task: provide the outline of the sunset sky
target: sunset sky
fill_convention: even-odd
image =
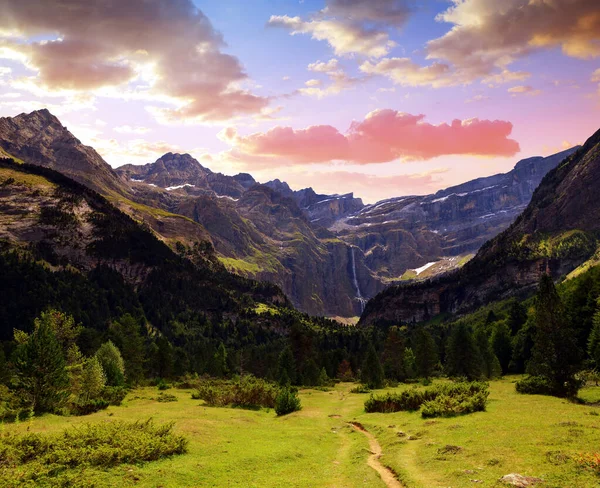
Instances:
[[[94,146],[111,166],[151,163],[167,151],[190,153],[210,169],[228,174],[248,172],[261,182],[279,177],[296,190],[308,186],[326,194],[353,192],[367,203],[392,196],[429,193],[473,178],[510,170],[519,159],[536,155],[547,155],[580,143],[600,127],[600,5],[598,0],[366,0],[221,0],[217,1],[185,0],[0,0],[0,117],[47,107],[84,143]]]

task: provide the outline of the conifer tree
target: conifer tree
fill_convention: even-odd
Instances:
[[[86,401],[96,399],[100,394],[106,383],[106,377],[98,359],[95,355],[94,357],[87,359],[83,367],[82,378],[81,397]]]
[[[446,365],[446,371],[450,376],[461,377],[465,377],[470,380],[478,379],[482,376],[481,359],[479,350],[471,332],[467,325],[463,323],[459,323],[452,331],[447,344]]]
[[[588,353],[591,360],[594,361],[595,367],[600,369],[600,310],[594,316],[593,323],[593,327],[588,340]]]
[[[15,356],[15,362],[17,377],[17,384],[22,396],[26,397],[35,413],[53,412],[60,408],[68,396],[68,390],[69,382],[62,347],[50,326],[42,321],[36,328],[33,333],[29,335],[25,343],[18,346]]]
[[[369,343],[366,356],[361,372],[361,381],[371,389],[375,389],[382,388],[384,384],[384,371],[376,351],[372,343]]]
[[[509,373],[508,372],[513,350],[512,345],[512,340],[508,326],[504,322],[500,322],[495,325],[491,338],[492,348],[494,353],[498,359],[503,374]]]
[[[404,368],[406,375],[407,379],[412,379],[417,376],[416,363],[416,358],[412,348],[406,348],[404,355]]]
[[[290,347],[286,346],[282,351],[279,356],[278,361],[278,368],[277,379],[280,385],[282,386],[296,383],[296,365],[294,356],[292,351]]]
[[[545,379],[554,395],[562,397],[574,396],[578,389],[575,377],[579,360],[579,355],[575,335],[566,322],[564,308],[551,277],[547,275],[543,275],[540,281],[538,293],[535,302],[535,333],[531,360],[528,367],[528,373]]]
[[[127,373],[127,381],[134,384],[144,378],[144,366],[145,354],[144,339],[142,335],[140,325],[136,319],[130,314],[125,314],[119,320],[112,323],[109,330],[109,335],[114,344],[118,347],[122,355]]]
[[[486,333],[483,329],[479,329],[475,334],[475,340],[477,344],[481,361],[481,369],[483,377],[490,379],[499,377],[502,373],[501,367],[499,361],[494,352],[489,339]]]
[[[438,355],[436,343],[430,333],[426,330],[421,328],[415,332],[414,341],[414,349],[416,361],[416,371],[418,376],[426,379],[430,378],[438,361]]]
[[[125,368],[123,359],[118,348],[110,341],[108,341],[101,346],[97,352],[96,356],[106,376],[106,384],[110,386],[123,386],[125,382]]]
[[[388,378],[398,381],[404,381],[407,377],[405,369],[405,354],[406,344],[401,330],[396,325],[389,328],[384,346],[383,359],[383,364],[385,375]]]

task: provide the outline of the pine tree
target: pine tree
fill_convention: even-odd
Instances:
[[[388,378],[398,381],[404,381],[407,377],[405,369],[405,354],[406,344],[401,330],[395,326],[389,328],[384,346],[383,359],[383,364],[385,375]]]
[[[96,356],[106,376],[106,384],[110,386],[123,386],[125,382],[125,368],[123,359],[117,347],[110,341],[108,341],[101,346],[97,352]]]
[[[567,326],[563,304],[550,276],[544,274],[540,281],[538,293],[535,302],[535,334],[531,360],[527,371],[532,375],[541,377],[545,379],[554,395],[562,397],[574,396],[578,389],[575,375],[579,361],[579,353],[574,332]]]
[[[328,376],[325,368],[323,367],[320,372],[319,375],[318,382],[318,386],[326,386],[329,384],[330,380]]]
[[[52,412],[60,408],[68,396],[68,390],[69,382],[62,348],[53,331],[47,323],[40,323],[24,344],[18,346],[15,356],[15,363],[17,378],[17,384],[21,395],[27,399],[35,413]]]
[[[127,380],[134,384],[140,381],[144,376],[145,347],[140,325],[134,317],[129,314],[125,314],[119,320],[112,323],[109,330],[109,335],[114,344],[118,347],[123,357],[127,374]]]
[[[87,359],[84,365],[82,375],[82,381],[81,396],[85,401],[94,400],[99,396],[106,383],[106,377],[101,365],[96,356]]]
[[[590,358],[595,364],[595,368],[600,368],[600,310],[594,316],[593,323],[593,327],[588,340],[588,353]]]
[[[446,371],[450,376],[461,377],[465,377],[470,380],[478,379],[482,376],[481,359],[479,350],[471,332],[465,323],[459,323],[452,331],[449,338],[447,346],[446,363]]]
[[[512,345],[512,339],[510,334],[510,330],[504,322],[500,322],[495,325],[491,338],[492,348],[500,364],[503,374],[509,373],[508,372],[513,350]]]
[[[498,359],[495,354],[491,345],[490,340],[484,330],[480,329],[475,334],[475,340],[477,344],[481,361],[481,368],[483,376],[489,379],[496,378],[501,376],[502,370]]]
[[[305,364],[302,370],[302,384],[308,386],[315,386],[318,384],[319,376],[319,370],[317,365],[314,359],[310,358]]]
[[[361,381],[371,389],[375,389],[382,388],[384,384],[384,372],[376,350],[371,342],[368,347],[366,357],[361,372]]]
[[[513,336],[524,326],[527,320],[527,310],[518,300],[513,300],[510,307],[507,320],[507,324]]]
[[[216,376],[220,377],[224,376],[228,373],[227,358],[228,354],[225,345],[221,342],[214,356],[214,372]]]
[[[283,386],[296,383],[296,364],[294,356],[292,351],[290,347],[286,346],[281,352],[278,359],[278,368],[277,379],[279,384]]]
[[[426,379],[430,378],[438,361],[438,356],[436,343],[430,333],[424,329],[420,329],[415,332],[414,340],[414,349],[416,360],[416,371],[418,376]]]
[[[416,358],[412,348],[406,348],[404,356],[404,367],[406,374],[407,379],[412,379],[417,376],[416,363]]]

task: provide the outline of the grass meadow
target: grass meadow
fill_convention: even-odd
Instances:
[[[599,475],[580,467],[574,460],[579,454],[599,452],[600,448],[600,407],[591,405],[600,401],[600,386],[583,389],[580,397],[590,404],[578,404],[551,397],[518,395],[514,388],[515,377],[490,382],[490,395],[487,411],[458,417],[427,420],[418,412],[378,413],[365,414],[363,406],[368,394],[349,393],[354,384],[342,383],[329,391],[301,390],[302,411],[277,418],[274,410],[206,407],[203,401],[191,399],[192,390],[170,389],[168,393],[177,397],[176,401],[159,401],[157,388],[138,388],[129,394],[123,404],[85,417],[63,417],[48,415],[0,427],[3,433],[58,433],[68,427],[109,422],[153,419],[155,426],[174,422],[173,432],[188,439],[187,453],[140,464],[120,464],[113,468],[78,467],[69,479],[70,486],[123,487],[374,487],[386,486],[377,473],[368,466],[369,440],[348,423],[357,421],[376,437],[384,452],[379,461],[394,471],[406,488],[503,486],[498,480],[503,474],[518,473],[544,479],[537,487],[600,487]],[[3,466],[0,458],[0,480],[17,480],[25,465],[18,467]],[[390,391],[398,391],[412,386],[403,385]],[[56,486],[50,478],[46,486]]]

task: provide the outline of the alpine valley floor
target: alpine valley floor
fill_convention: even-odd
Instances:
[[[393,472],[401,486],[410,488],[506,486],[498,480],[511,472],[543,479],[536,488],[571,488],[598,487],[598,476],[578,466],[575,460],[581,454],[594,452],[600,444],[600,387],[587,387],[580,391],[581,404],[546,396],[520,395],[514,391],[516,376],[490,382],[490,395],[487,411],[459,417],[425,421],[419,413],[365,414],[363,404],[369,395],[349,393],[354,384],[342,383],[327,391],[309,389],[301,390],[302,411],[278,418],[273,411],[205,407],[202,401],[191,399],[191,390],[171,388],[167,393],[177,396],[177,402],[157,403],[157,388],[139,388],[130,392],[122,405],[84,417],[64,417],[46,415],[16,424],[3,424],[3,432],[30,432],[51,433],[82,424],[153,418],[157,424],[175,422],[174,430],[189,440],[188,453],[140,465],[123,465],[110,469],[86,469],[80,472],[70,486],[204,487],[385,487],[385,483],[369,464],[373,443],[355,427],[360,426],[373,436],[383,451],[379,462]],[[0,480],[18,485],[20,468],[10,469],[0,466]],[[402,385],[385,391],[399,391],[413,386]]]

